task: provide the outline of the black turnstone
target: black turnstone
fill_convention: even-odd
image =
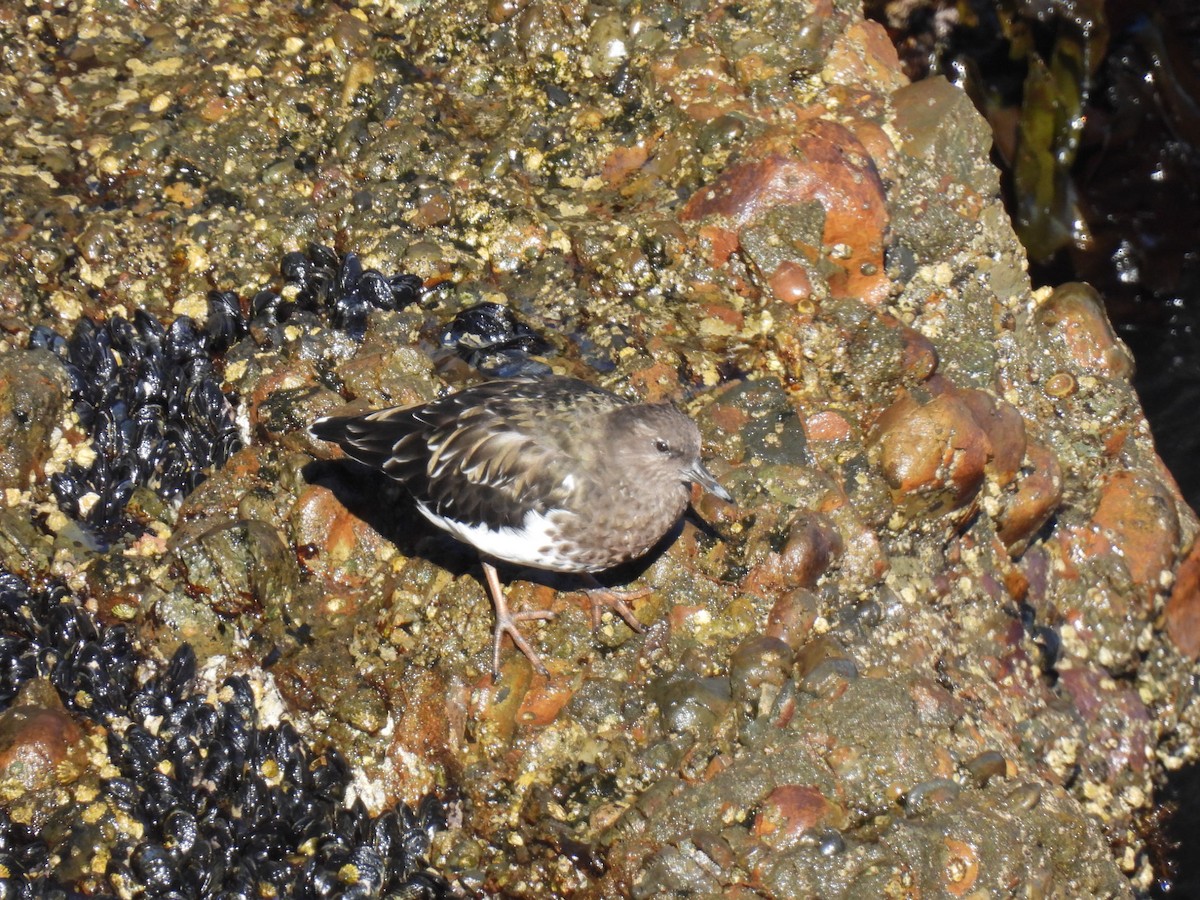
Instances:
[[[495,611],[493,670],[498,672],[501,640],[506,633],[540,672],[547,671],[517,626],[520,621],[553,618],[551,610],[510,612],[493,561],[586,576],[594,626],[600,622],[601,606],[610,606],[637,632],[643,629],[626,602],[650,591],[615,591],[601,585],[592,575],[647,553],[675,524],[688,506],[694,482],[727,502],[732,498],[701,463],[699,428],[672,404],[635,404],[580,380],[559,376],[489,381],[423,405],[384,409],[364,415],[320,418],[310,429],[315,437],[338,444],[349,457],[383,472],[406,486],[424,517],[478,551]]]

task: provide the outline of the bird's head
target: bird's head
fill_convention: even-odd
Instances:
[[[613,413],[608,447],[600,450],[613,453],[626,466],[641,474],[649,483],[676,480],[682,483],[696,483],[722,500],[732,502],[732,497],[703,464],[701,457],[701,436],[695,422],[671,403],[635,405],[621,408]]]

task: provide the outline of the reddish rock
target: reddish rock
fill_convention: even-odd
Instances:
[[[56,690],[45,680],[33,680],[24,686],[11,707],[0,714],[0,785],[6,792],[19,788],[26,792],[54,786],[59,767],[79,744],[83,736],[81,729],[69,712],[63,707]]]
[[[854,430],[843,414],[838,412],[826,410],[814,413],[806,418],[803,423],[806,439],[810,441],[845,441],[853,436]]]
[[[794,305],[810,298],[812,294],[812,283],[807,270],[802,264],[785,260],[774,272],[769,279],[769,283],[772,293],[776,299],[784,303]]]
[[[637,141],[633,146],[614,148],[602,165],[601,176],[611,186],[617,186],[630,174],[643,166],[649,158],[653,147],[661,135],[661,131]]]
[[[1133,373],[1133,360],[1127,348],[1117,337],[1105,312],[1102,299],[1091,285],[1080,283],[1068,283],[1057,288],[1035,313],[1034,322],[1043,341],[1053,349],[1061,350],[1065,358],[1087,373],[1101,377],[1129,380]]]
[[[915,512],[943,512],[963,507],[973,500],[984,479],[984,469],[991,453],[991,445],[984,430],[978,425],[969,407],[961,398],[949,395],[940,396],[923,405],[906,393],[882,414],[871,435],[870,446],[898,505]]]
[[[299,547],[305,548],[305,565],[309,571],[328,582],[338,582],[351,586],[362,586],[380,569],[381,563],[395,554],[395,546],[342,504],[328,488],[308,485],[300,495],[290,514],[292,538]]]
[[[870,155],[848,128],[828,120],[813,120],[793,129],[778,128],[764,134],[739,157],[741,161],[728,168],[712,185],[700,189],[691,197],[681,217],[685,222],[719,216],[740,231],[775,207],[817,201],[826,212],[822,243],[829,248],[837,246],[846,250],[836,258],[824,257],[840,269],[828,279],[833,296],[855,296],[873,303],[883,298],[891,287],[884,272],[883,249],[889,220],[883,186]]]
[[[841,32],[830,50],[822,76],[831,84],[843,84],[858,87],[867,83],[880,92],[890,92],[905,85],[908,80],[904,74],[895,48],[884,27],[877,22],[868,20],[857,20]]]
[[[738,238],[736,232],[730,229],[714,225],[707,225],[699,228],[699,235],[703,244],[707,246],[707,257],[709,264],[715,268],[724,267],[739,247]]]
[[[1156,478],[1139,470],[1121,470],[1108,477],[1101,486],[1100,502],[1092,519],[1092,527],[1083,537],[1082,548],[1087,555],[1096,556],[1114,552],[1122,559],[1133,582],[1136,597],[1149,609],[1162,585],[1162,576],[1174,566],[1180,533],[1180,524],[1172,492]]]
[[[980,867],[978,851],[970,843],[950,837],[943,838],[944,856],[942,863],[943,883],[947,892],[956,897],[966,895],[974,886],[978,879]]]
[[[901,332],[903,343],[903,353],[900,366],[906,377],[906,383],[924,382],[935,374],[940,363],[936,349],[931,341],[921,333],[896,321]]]
[[[787,542],[781,551],[768,553],[746,576],[742,584],[742,591],[768,596],[777,592],[803,587],[812,587],[824,571],[840,557],[844,549],[844,543],[838,529],[828,517],[819,513],[799,514],[789,526]]]
[[[1115,779],[1130,772],[1139,773],[1146,769],[1152,752],[1150,715],[1136,690],[1114,680],[1102,670],[1078,664],[1061,668],[1059,673],[1061,686],[1088,727],[1088,742],[1108,771],[1098,774]]]
[[[1194,660],[1200,658],[1200,542],[1194,544],[1176,574],[1176,579],[1165,609],[1165,623],[1167,634],[1180,653]]]
[[[1000,540],[1014,553],[1022,552],[1027,542],[1045,523],[1061,503],[1063,488],[1061,467],[1054,452],[1041,444],[1029,443],[1026,447],[1025,459],[1029,471],[1017,480],[1014,491],[1004,498],[998,519]]]
[[[717,52],[710,52],[697,47],[688,47],[674,54],[666,53],[657,55],[651,66],[654,88],[663,94],[689,117],[698,121],[707,122],[731,111],[741,109],[748,111],[748,104],[733,79],[723,58]]]
[[[679,395],[679,375],[676,367],[666,361],[652,363],[642,369],[630,373],[629,380],[630,384],[641,398],[646,402],[653,403],[670,401]]]
[[[842,538],[836,527],[828,517],[818,513],[800,515],[790,526],[787,540],[780,557],[782,568],[789,578],[798,582],[798,586],[811,586],[843,553],[844,547]]]
[[[434,768],[454,768],[456,764],[457,735],[446,724],[460,717],[453,708],[455,692],[439,670],[412,666],[405,669],[403,678],[380,684],[380,688],[389,693],[390,708],[403,710],[403,727],[396,729],[383,761],[371,774],[372,780],[387,792],[389,806],[398,801],[410,803],[419,802],[421,795],[435,787],[428,779]]]
[[[734,405],[719,403],[713,405],[707,412],[708,417],[724,435],[737,435],[751,420],[749,414],[744,410]]]
[[[753,832],[771,846],[777,849],[784,849],[793,845],[798,838],[806,832],[819,827],[841,829],[847,826],[848,818],[841,806],[825,797],[817,787],[809,785],[782,785],[772,790],[761,803],[759,812],[754,821]]]
[[[967,406],[976,422],[985,432],[991,446],[987,468],[990,475],[1002,486],[1010,483],[1016,476],[1026,452],[1026,436],[1024,419],[1012,405],[981,390],[968,389],[960,391],[959,396]]]
[[[765,631],[766,636],[781,640],[794,650],[800,648],[808,638],[817,617],[819,603],[816,597],[811,591],[802,588],[780,594],[770,611]]]

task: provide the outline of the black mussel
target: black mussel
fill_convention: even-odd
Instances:
[[[289,301],[285,301],[280,294],[270,290],[262,290],[255,294],[250,303],[250,310],[251,324],[260,328],[271,328],[289,318],[294,305]]]
[[[331,248],[327,246],[311,242],[308,246],[308,255],[310,259],[316,267],[332,272],[338,268],[339,260],[336,252]]]
[[[363,267],[357,254],[351,252],[345,254],[337,271],[337,277],[335,285],[337,292],[342,294],[351,293],[356,291],[363,273]]]
[[[167,889],[174,885],[177,874],[176,862],[161,845],[145,840],[135,848],[130,860],[133,873],[148,890],[156,893]]]
[[[298,251],[292,251],[284,255],[281,260],[280,273],[287,282],[303,287],[310,278],[312,271],[316,268],[305,253]]]
[[[71,463],[65,471],[51,476],[51,487],[60,509],[72,516],[78,518],[80,514],[79,500],[86,493],[88,489],[73,470],[79,468]]]
[[[343,330],[356,340],[361,340],[365,334],[368,317],[371,307],[364,297],[357,293],[350,293],[339,297],[333,301],[331,311],[331,320],[335,326]]]
[[[90,374],[96,369],[101,351],[97,336],[100,329],[91,319],[83,318],[77,324],[67,346],[69,361],[82,372]]]
[[[527,324],[519,320],[509,308],[498,303],[484,302],[470,307],[458,313],[441,335],[442,346],[455,349],[461,358],[480,370],[499,377],[534,376],[547,374],[550,370],[545,364],[529,358],[530,354],[546,353],[551,346]]]
[[[196,672],[196,655],[191,645],[184,643],[178,648],[173,655],[160,682],[160,688],[163,693],[175,699],[182,699],[185,689],[194,679]]]
[[[134,313],[133,324],[141,340],[146,347],[157,355],[162,354],[166,339],[166,330],[157,318],[143,310],[139,309]]]
[[[148,687],[142,689],[135,693],[129,704],[129,713],[134,722],[144,725],[149,719],[163,715],[163,706],[161,700],[156,691]]]
[[[142,351],[138,333],[133,324],[121,316],[114,316],[105,323],[108,334],[111,348],[121,354],[123,366],[142,358]]]
[[[194,321],[188,316],[178,316],[167,330],[167,337],[164,349],[166,356],[170,359],[178,363],[205,357],[205,350],[204,341]]]
[[[387,279],[392,292],[392,298],[393,308],[399,309],[419,299],[423,291],[423,282],[419,277],[411,274],[396,274]]]
[[[28,344],[31,348],[48,350],[61,357],[67,352],[67,340],[46,325],[37,325],[31,331]]]
[[[388,310],[396,308],[395,300],[391,286],[386,277],[374,270],[368,270],[362,274],[358,282],[356,290],[366,303],[375,308]]]
[[[222,353],[248,333],[248,322],[237,295],[230,291],[214,292],[209,293],[208,302],[207,319],[205,323],[206,345],[207,352],[215,354]]]

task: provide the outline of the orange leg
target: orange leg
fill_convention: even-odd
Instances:
[[[481,561],[487,586],[495,609],[495,623],[493,635],[493,676],[499,678],[501,644],[505,633],[510,637],[515,645],[530,661],[533,666],[540,674],[547,675],[548,671],[535,651],[518,629],[517,623],[530,620],[546,620],[554,618],[555,614],[552,610],[532,610],[513,613],[509,611],[506,596],[501,586],[495,567],[485,561]]]

